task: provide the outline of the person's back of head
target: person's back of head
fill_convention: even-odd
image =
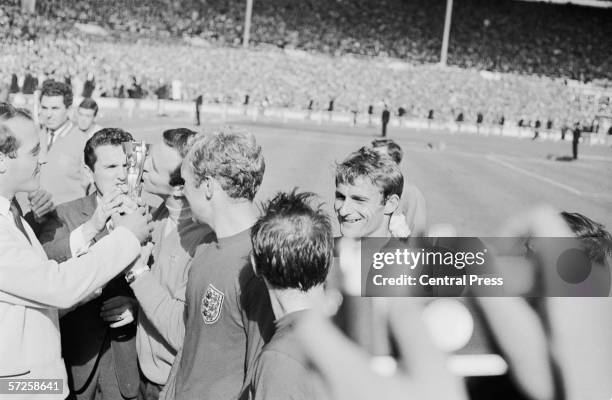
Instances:
[[[265,169],[265,163],[261,148],[257,143],[254,136],[250,133],[229,127],[225,127],[219,131],[205,136],[196,140],[186,157],[185,161],[191,172],[197,187],[207,178],[214,178],[229,198],[236,200],[247,200],[252,202],[262,182]]]
[[[321,204],[317,205],[312,204],[316,197],[315,193],[305,192],[299,193],[295,190],[290,193],[279,193],[265,205],[263,214],[251,229],[251,238],[253,249],[253,262],[258,275],[262,276],[270,287],[276,289],[298,289],[304,293],[325,282],[333,256],[333,241],[330,217],[321,209]]]

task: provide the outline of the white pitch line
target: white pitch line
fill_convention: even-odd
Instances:
[[[511,164],[489,155],[485,157],[491,161],[492,161],[511,169],[524,174],[533,178],[550,184],[556,186],[576,195],[581,196],[584,194],[582,192],[572,187],[543,176],[526,170],[515,166]]]

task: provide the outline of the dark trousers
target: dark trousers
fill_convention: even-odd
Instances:
[[[382,137],[386,137],[387,129],[388,120],[387,122],[383,121],[382,126]]]
[[[199,126],[200,126],[201,121],[200,120],[200,107],[197,103],[195,108],[196,114],[196,125]]]
[[[578,143],[577,141],[573,141],[572,143],[572,147],[573,159],[578,159]]]
[[[72,393],[67,399],[74,400],[125,400],[120,391],[114,366],[114,360],[111,348],[106,348],[101,355],[93,376],[88,385],[78,393]]]
[[[152,382],[147,379],[144,375],[141,375],[141,379],[138,396],[138,400],[158,400],[160,394],[164,387],[164,385],[160,385]]]

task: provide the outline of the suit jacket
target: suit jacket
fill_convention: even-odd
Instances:
[[[63,354],[72,383],[72,390],[79,391],[86,387],[97,366],[98,358],[106,351],[112,351],[115,371],[119,384],[119,389],[124,397],[136,397],[139,383],[139,375],[135,342],[136,328],[135,322],[120,328],[109,328],[109,324],[100,318],[99,313],[104,301],[115,296],[135,296],[121,273],[108,283],[99,297],[81,305],[64,316],[60,321]],[[91,195],[57,206],[55,216],[49,219],[42,228],[40,238],[48,257],[59,262],[72,258],[69,241],[70,233],[92,217],[97,205],[97,193]],[[109,233],[105,230],[96,236],[94,243]]]
[[[24,220],[22,222],[30,240],[17,228],[9,211],[10,201],[0,195],[0,377],[10,376],[22,379],[62,379],[63,393],[34,396],[39,399],[64,400],[67,395],[66,370],[61,354],[61,348],[58,309],[70,307],[107,282],[136,258],[141,250],[138,240],[127,228],[119,227],[106,237],[102,239],[85,254],[60,264],[48,259],[38,240]],[[32,393],[7,395],[11,400],[32,400]],[[0,394],[1,399],[8,397]]]
[[[77,126],[68,121],[69,126],[66,126],[67,131],[55,137],[52,145],[46,154],[47,163],[41,166],[40,177],[41,188],[49,192],[53,197],[54,204],[59,204],[81,198],[86,196],[89,180],[85,174],[84,169],[84,148],[88,138],[87,134],[80,131]],[[44,146],[48,140],[48,133],[46,133],[40,143]]]

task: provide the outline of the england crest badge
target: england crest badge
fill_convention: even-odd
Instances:
[[[211,284],[209,284],[203,297],[201,303],[201,313],[205,324],[213,324],[218,321],[221,314],[221,311],[224,298],[224,294],[216,288]]]

